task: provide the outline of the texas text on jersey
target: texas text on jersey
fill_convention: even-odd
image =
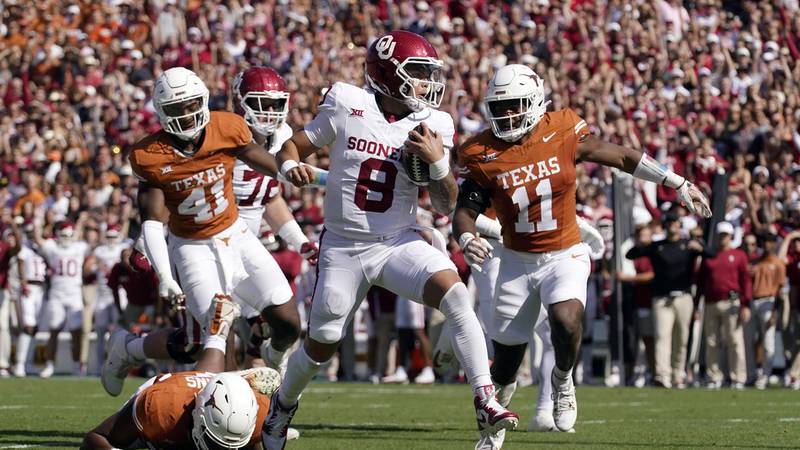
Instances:
[[[170,213],[169,230],[179,237],[190,239],[202,239],[210,237],[232,226],[238,218],[238,212],[230,175],[237,157],[234,152],[252,141],[252,135],[244,120],[236,114],[225,112],[211,112],[201,147],[192,155],[183,154],[172,145],[172,137],[163,130],[147,137],[135,144],[130,155],[131,165],[134,173],[139,179],[164,191],[165,203]]]
[[[410,131],[424,121],[431,130],[441,134],[446,150],[453,146],[454,125],[450,115],[427,107],[396,121],[387,121],[377,104],[373,92],[345,83],[336,83],[327,92],[315,119],[304,127],[311,144],[320,148],[332,144],[330,171],[328,177],[325,204],[326,228],[342,236],[359,239],[396,234],[415,224],[418,189],[409,179],[400,163],[401,149]]]
[[[507,143],[495,137],[490,128],[468,140],[459,152],[459,164],[464,167],[462,189],[468,192],[469,199],[481,213],[491,204],[495,209],[502,226],[504,246],[516,251],[540,253],[564,249],[581,242],[575,215],[576,189],[576,150],[578,142],[590,133],[586,124],[571,108],[558,111],[546,113],[534,131],[520,144]]]

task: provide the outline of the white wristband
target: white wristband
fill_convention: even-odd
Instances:
[[[632,175],[637,178],[666,186],[675,189],[679,188],[686,179],[674,173],[665,166],[649,156],[644,152],[639,162]]]
[[[458,241],[460,248],[463,250],[466,246],[471,240],[475,239],[475,235],[469,232],[464,232],[459,236]]]
[[[277,233],[288,245],[294,249],[299,250],[304,243],[309,241],[308,239],[302,231],[298,223],[294,220],[289,220],[281,226]]]
[[[287,172],[292,169],[299,166],[299,162],[294,160],[287,160],[282,163],[282,164],[280,168],[280,174],[285,177]]]
[[[449,174],[450,170],[449,158],[446,153],[441,159],[429,165],[429,174],[431,180],[440,180],[444,178]]]
[[[501,225],[499,221],[495,219],[491,219],[481,213],[476,219],[476,228],[478,232],[482,235],[496,239],[500,239],[502,235],[502,229]]]

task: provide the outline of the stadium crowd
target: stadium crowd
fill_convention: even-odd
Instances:
[[[93,248],[104,242],[108,230],[119,224],[133,240],[139,235],[136,184],[124,152],[134,141],[160,128],[150,100],[154,79],[165,69],[181,65],[197,72],[210,89],[210,109],[232,110],[231,83],[236,73],[254,64],[274,67],[286,80],[292,94],[287,122],[294,130],[311,120],[325,89],[338,80],[363,86],[365,47],[385,30],[406,29],[426,36],[443,58],[447,85],[442,109],[454,116],[458,143],[487,126],[482,110],[482,92],[495,69],[512,61],[528,65],[544,78],[552,109],[571,107],[590,124],[593,133],[609,141],[643,150],[698,184],[723,205],[729,229],[716,228],[747,254],[750,277],[765,252],[774,252],[786,275],[769,290],[754,294],[748,282],[737,294],[741,306],[772,296],[775,306],[762,320],[781,337],[786,384],[800,389],[800,358],[796,358],[800,310],[800,231],[800,88],[800,11],[796,0],[748,1],[696,0],[623,1],[549,0],[490,2],[481,0],[344,2],[167,0],[41,1],[36,2],[2,1],[0,32],[0,214],[5,240],[14,241],[11,224],[40,223],[45,236],[54,236],[56,224],[68,219],[82,226],[82,238]],[[662,238],[669,223],[679,223],[681,236],[703,241],[701,224],[678,205],[673,190],[639,188],[632,211],[639,243]],[[609,236],[613,219],[610,169],[584,164],[580,166],[578,197],[580,213]],[[614,266],[610,244],[605,260],[596,261],[592,285],[597,307],[586,315],[592,321],[616,314],[611,294],[615,279],[641,287],[648,282]],[[18,334],[13,303],[21,300],[12,261],[8,253],[0,261],[0,282],[8,286],[0,316],[0,375],[9,376],[11,335]],[[323,189],[300,191],[285,185],[284,197],[307,234],[314,240],[322,225]],[[737,331],[747,343],[748,383],[757,380],[756,343],[774,349],[763,337],[775,340],[776,333],[758,333],[757,309],[739,330],[721,334],[722,346],[734,346]],[[638,320],[631,320],[634,360],[639,337],[653,337],[652,295],[637,293]],[[307,301],[312,270],[297,275],[299,302]],[[727,195],[710,191],[717,173],[728,173]],[[691,382],[679,375],[674,380],[654,380],[662,386]],[[731,352],[726,366],[736,366],[741,355]],[[324,168],[329,163],[323,155],[309,162]],[[447,218],[434,217],[437,227],[447,230]],[[632,273],[652,271],[641,260]],[[653,373],[659,355],[651,355],[648,373]],[[635,383],[634,369],[630,369],[622,382]],[[95,284],[97,279],[84,272],[85,284]],[[457,245],[451,245],[454,260],[461,259]]]

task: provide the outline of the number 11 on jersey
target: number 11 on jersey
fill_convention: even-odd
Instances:
[[[530,233],[547,231],[551,231],[557,229],[557,221],[553,218],[552,205],[552,193],[550,179],[544,179],[538,183],[534,192],[540,197],[540,203],[541,219],[534,224],[530,222],[529,213],[530,200],[525,186],[518,187],[513,193],[511,198],[514,203],[519,209],[518,219],[515,225],[515,231],[518,233]]]

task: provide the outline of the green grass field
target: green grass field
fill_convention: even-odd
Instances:
[[[579,414],[576,434],[512,432],[507,436],[505,448],[662,448],[753,448],[776,449],[800,448],[800,392],[776,389],[764,391],[730,391],[630,389],[578,387]],[[311,386],[305,394],[294,423],[301,432],[301,440],[290,442],[289,449],[467,449],[473,446],[477,436],[468,386],[384,386],[318,383]],[[84,433],[117,408],[143,379],[129,379],[122,397],[112,398],[106,395],[97,379],[56,378],[49,380],[0,380],[0,448],[77,448]],[[537,390],[535,386],[519,389],[512,405],[522,416],[521,428],[525,429]]]

